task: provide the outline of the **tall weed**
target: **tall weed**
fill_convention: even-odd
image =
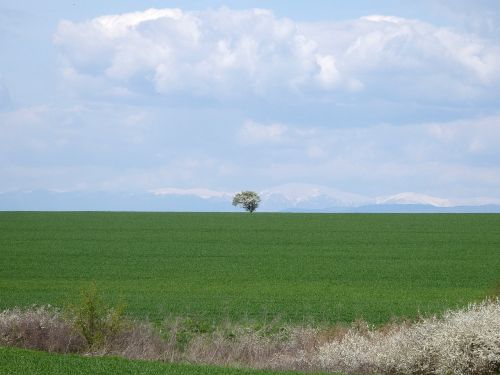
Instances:
[[[124,314],[125,308],[124,304],[113,307],[106,305],[98,292],[97,287],[95,283],[91,283],[88,287],[82,290],[80,294],[80,302],[69,307],[69,319],[73,322],[76,329],[85,339],[87,344],[90,349],[98,349],[105,345],[106,342],[111,340],[128,327],[128,323]]]

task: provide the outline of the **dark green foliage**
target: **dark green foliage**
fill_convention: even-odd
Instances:
[[[482,298],[491,292],[500,278],[500,215],[447,214],[429,215],[402,214],[372,215],[284,214],[138,213],[11,213],[0,213],[0,308],[49,303],[60,306],[78,301],[78,291],[95,280],[107,304],[115,305],[121,296],[127,305],[127,313],[142,318],[161,320],[166,316],[189,316],[210,322],[223,319],[265,321],[279,316],[284,320],[300,323],[305,319],[320,321],[352,321],[359,317],[374,323],[386,322],[393,316],[415,317],[419,312],[436,312]]]
[[[77,304],[70,306],[69,311],[71,321],[73,321],[76,329],[82,334],[86,341],[90,349],[97,349],[105,344],[106,340],[110,340],[126,328],[126,321],[124,315],[124,305],[120,305],[116,307],[111,307],[105,304],[98,292],[96,284],[93,281],[89,286],[81,290],[80,295],[80,300]]]

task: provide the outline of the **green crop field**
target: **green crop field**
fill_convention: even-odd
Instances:
[[[27,350],[0,347],[0,374],[17,375],[65,375],[69,374],[76,375],[85,375],[90,374],[94,375],[125,374],[158,375],[162,374],[177,375],[295,375],[298,372],[279,372],[248,370],[181,364],[170,364],[158,362],[134,361],[119,358],[105,357],[87,357],[72,355],[51,354],[47,353]]]
[[[359,317],[378,324],[396,316],[415,316],[419,313],[437,312],[483,298],[498,289],[500,277],[500,215],[446,214],[330,214],[162,213],[56,213],[2,212],[0,218],[0,308],[48,303],[61,306],[74,302],[80,290],[93,281],[111,304],[120,301],[126,303],[128,314],[157,321],[168,315],[195,315],[207,319],[268,319],[277,317],[294,322],[310,321],[319,322],[351,321]]]

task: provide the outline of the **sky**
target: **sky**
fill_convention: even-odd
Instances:
[[[0,1],[0,192],[45,190],[59,192],[149,192],[164,189],[208,189],[214,191],[262,190],[286,184],[312,184],[370,197],[412,192],[450,199],[500,200],[500,3],[496,1],[293,1],[130,1],[122,0]]]

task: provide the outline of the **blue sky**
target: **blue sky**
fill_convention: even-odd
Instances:
[[[458,200],[482,198],[481,202],[500,201],[500,4],[496,1],[307,1],[72,1],[0,1],[0,192],[39,190],[68,191],[144,192],[165,189],[210,189],[216,191],[260,190],[287,184],[313,184],[371,197],[411,192]]]

